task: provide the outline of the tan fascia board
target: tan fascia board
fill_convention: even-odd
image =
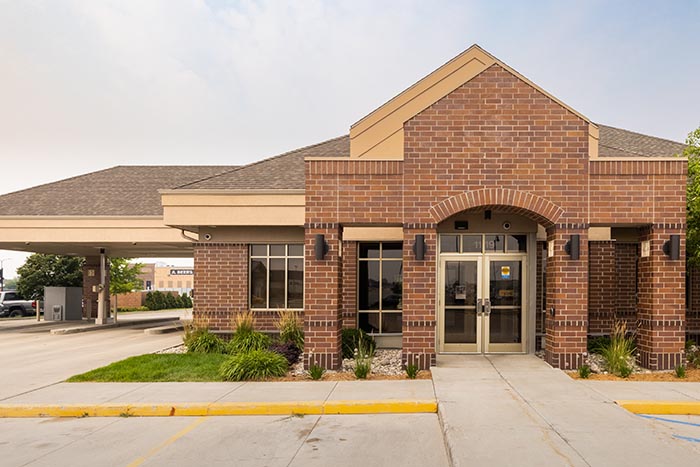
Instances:
[[[175,244],[186,243],[179,231],[166,226],[161,217],[145,219],[121,217],[114,217],[97,219],[85,217],[54,216],[53,218],[34,216],[32,218],[16,216],[0,216],[0,242],[45,243],[89,243],[96,244],[113,242],[130,243],[164,243]]]
[[[192,227],[207,226],[303,226],[305,221],[305,197],[304,190],[247,191],[217,190],[163,190],[161,197],[164,213],[164,224],[171,226],[188,226]]]
[[[475,77],[494,64],[498,64],[506,70],[589,124],[589,135],[597,138],[597,125],[582,114],[569,106],[475,44],[465,51],[407,89],[351,126],[350,132],[351,146],[350,158],[362,158],[372,156],[382,160],[403,159],[403,124],[411,118],[440,99]],[[597,156],[597,144],[593,142],[590,156]]]

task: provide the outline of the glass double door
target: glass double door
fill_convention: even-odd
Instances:
[[[454,255],[440,257],[440,289],[439,306],[441,327],[440,344],[440,352],[468,352],[479,353],[524,352],[524,309],[525,299],[524,256],[484,255],[467,257]]]

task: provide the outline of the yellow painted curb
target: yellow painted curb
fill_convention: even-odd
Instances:
[[[345,401],[251,402],[180,403],[101,404],[48,404],[0,404],[0,418],[70,417],[120,417],[208,416],[265,415],[312,415],[335,414],[371,414],[394,413],[437,413],[437,400],[347,400]]]
[[[664,415],[700,415],[700,401],[669,401],[647,400],[617,400],[616,404],[635,414]]]

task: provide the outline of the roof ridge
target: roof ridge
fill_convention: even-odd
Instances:
[[[680,142],[676,141],[666,138],[659,137],[646,134],[626,129],[603,124],[599,123],[595,123],[600,127],[605,127],[620,131],[631,133],[637,135],[664,141],[685,146],[687,144]],[[620,149],[619,147],[615,149]]]
[[[188,186],[228,174],[274,160],[305,150],[347,137],[350,135],[347,134],[336,137],[317,143],[299,148],[289,151],[241,166],[238,166],[230,170],[211,176],[200,179],[174,188],[175,189],[183,189]]]

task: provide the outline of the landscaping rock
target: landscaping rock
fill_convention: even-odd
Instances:
[[[174,346],[154,352],[154,354],[183,354],[187,352],[187,350],[184,344],[181,344]]]

